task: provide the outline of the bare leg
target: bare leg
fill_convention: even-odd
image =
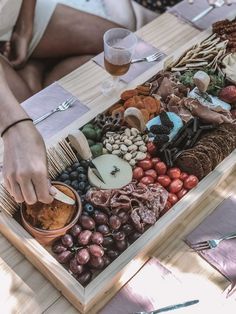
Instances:
[[[33,59],[30,59],[26,64],[23,69],[17,71],[17,72],[27,85],[32,93],[34,94],[41,90],[43,87],[44,72],[46,67],[45,63],[42,61],[37,60]]]
[[[59,79],[68,74],[77,68],[91,59],[94,55],[83,55],[81,56],[69,57],[63,60],[53,67],[53,69],[45,76],[44,85],[45,86],[47,86]]]
[[[19,75],[9,64],[6,60],[1,57],[0,58],[0,62],[3,68],[4,74],[7,82],[12,92],[18,101],[21,102],[25,100],[31,96],[33,94],[32,93],[27,85],[24,81]]]
[[[118,27],[118,25],[112,22],[97,16],[83,12],[61,4],[58,4],[42,38],[38,45],[33,52],[32,57],[39,58],[46,58],[63,57],[76,55],[97,54],[103,50],[103,42],[102,38],[105,31],[113,27]]]

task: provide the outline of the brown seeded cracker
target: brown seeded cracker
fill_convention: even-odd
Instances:
[[[221,150],[217,144],[209,137],[208,138],[204,138],[199,141],[198,144],[200,144],[206,147],[210,147],[215,150],[217,158],[217,166],[223,159],[223,152],[222,154]]]
[[[222,153],[223,153],[223,159],[227,157],[230,153],[230,150],[229,143],[230,142],[226,141],[226,137],[221,135],[214,135],[210,137],[219,147],[220,148]]]
[[[202,152],[198,151],[197,147],[191,148],[193,149],[188,150],[188,153],[190,153],[197,157],[201,164],[204,172],[204,176],[205,176],[211,172],[212,168],[212,164],[210,159],[207,154]]]
[[[198,145],[194,147],[200,152],[202,152],[208,155],[208,156],[211,161],[212,169],[210,170],[212,170],[216,167],[218,163],[218,159],[217,154],[215,150],[215,149],[208,145],[207,147],[200,144],[196,144]]]
[[[236,136],[236,124],[232,123],[224,123],[220,125],[219,128],[220,129],[224,129],[229,131]]]
[[[199,181],[200,180],[204,177],[204,171],[200,162],[197,157],[196,157],[193,155],[188,153],[187,150],[184,152],[177,158],[176,163],[177,165],[181,170],[194,175],[198,177]]]

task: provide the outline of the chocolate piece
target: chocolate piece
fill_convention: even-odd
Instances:
[[[201,134],[202,130],[200,128],[196,133],[192,139],[190,146],[191,147],[193,147],[199,138]]]
[[[193,132],[196,133],[198,129],[199,125],[199,119],[196,117],[194,117],[193,124]]]
[[[202,125],[201,124],[200,129],[205,130],[211,130],[216,128],[217,127],[213,124],[208,124],[210,125]]]

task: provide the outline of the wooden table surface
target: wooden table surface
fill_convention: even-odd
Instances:
[[[0,313],[8,314],[11,313],[58,313],[74,314],[78,312],[52,285],[49,281],[34,268],[28,260],[9,243],[7,239],[0,234]],[[187,274],[192,274],[195,278],[205,283],[204,288],[207,292],[213,288],[222,291],[229,285],[228,281],[199,257],[195,254],[190,254],[188,248],[181,239],[189,232],[228,195],[234,192],[234,182],[236,174],[236,170],[210,194],[181,224],[176,226],[163,239],[153,253],[166,267],[174,271],[177,276],[181,277]],[[174,52],[178,48],[184,45],[200,33],[195,28],[179,20],[171,14],[165,13],[141,29],[136,33],[142,38],[160,49],[168,55]],[[90,61],[61,80],[60,84],[65,88],[77,96],[93,110],[97,98],[101,97],[99,88],[101,83],[107,75],[105,71],[98,66],[94,62]],[[1,161],[2,151],[0,151],[0,159]],[[198,210],[204,207],[204,211]]]

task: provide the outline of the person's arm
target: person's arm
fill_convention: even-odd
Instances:
[[[24,121],[13,126],[5,132],[2,137],[4,145],[3,174],[4,180],[4,184],[9,192],[15,199],[18,203],[25,201],[30,204],[40,201],[44,203],[48,203],[52,202],[53,198],[50,194],[54,194],[49,185],[47,166],[46,153],[44,142],[41,136],[31,121]],[[17,121],[28,117],[13,95],[9,88],[5,79],[3,70],[0,63],[0,133],[2,133],[8,126]]]
[[[18,68],[24,65],[27,57],[27,53],[29,44],[32,38],[33,32],[34,15],[35,11],[36,0],[23,0],[20,12],[14,28],[10,42],[9,59],[13,67]]]

